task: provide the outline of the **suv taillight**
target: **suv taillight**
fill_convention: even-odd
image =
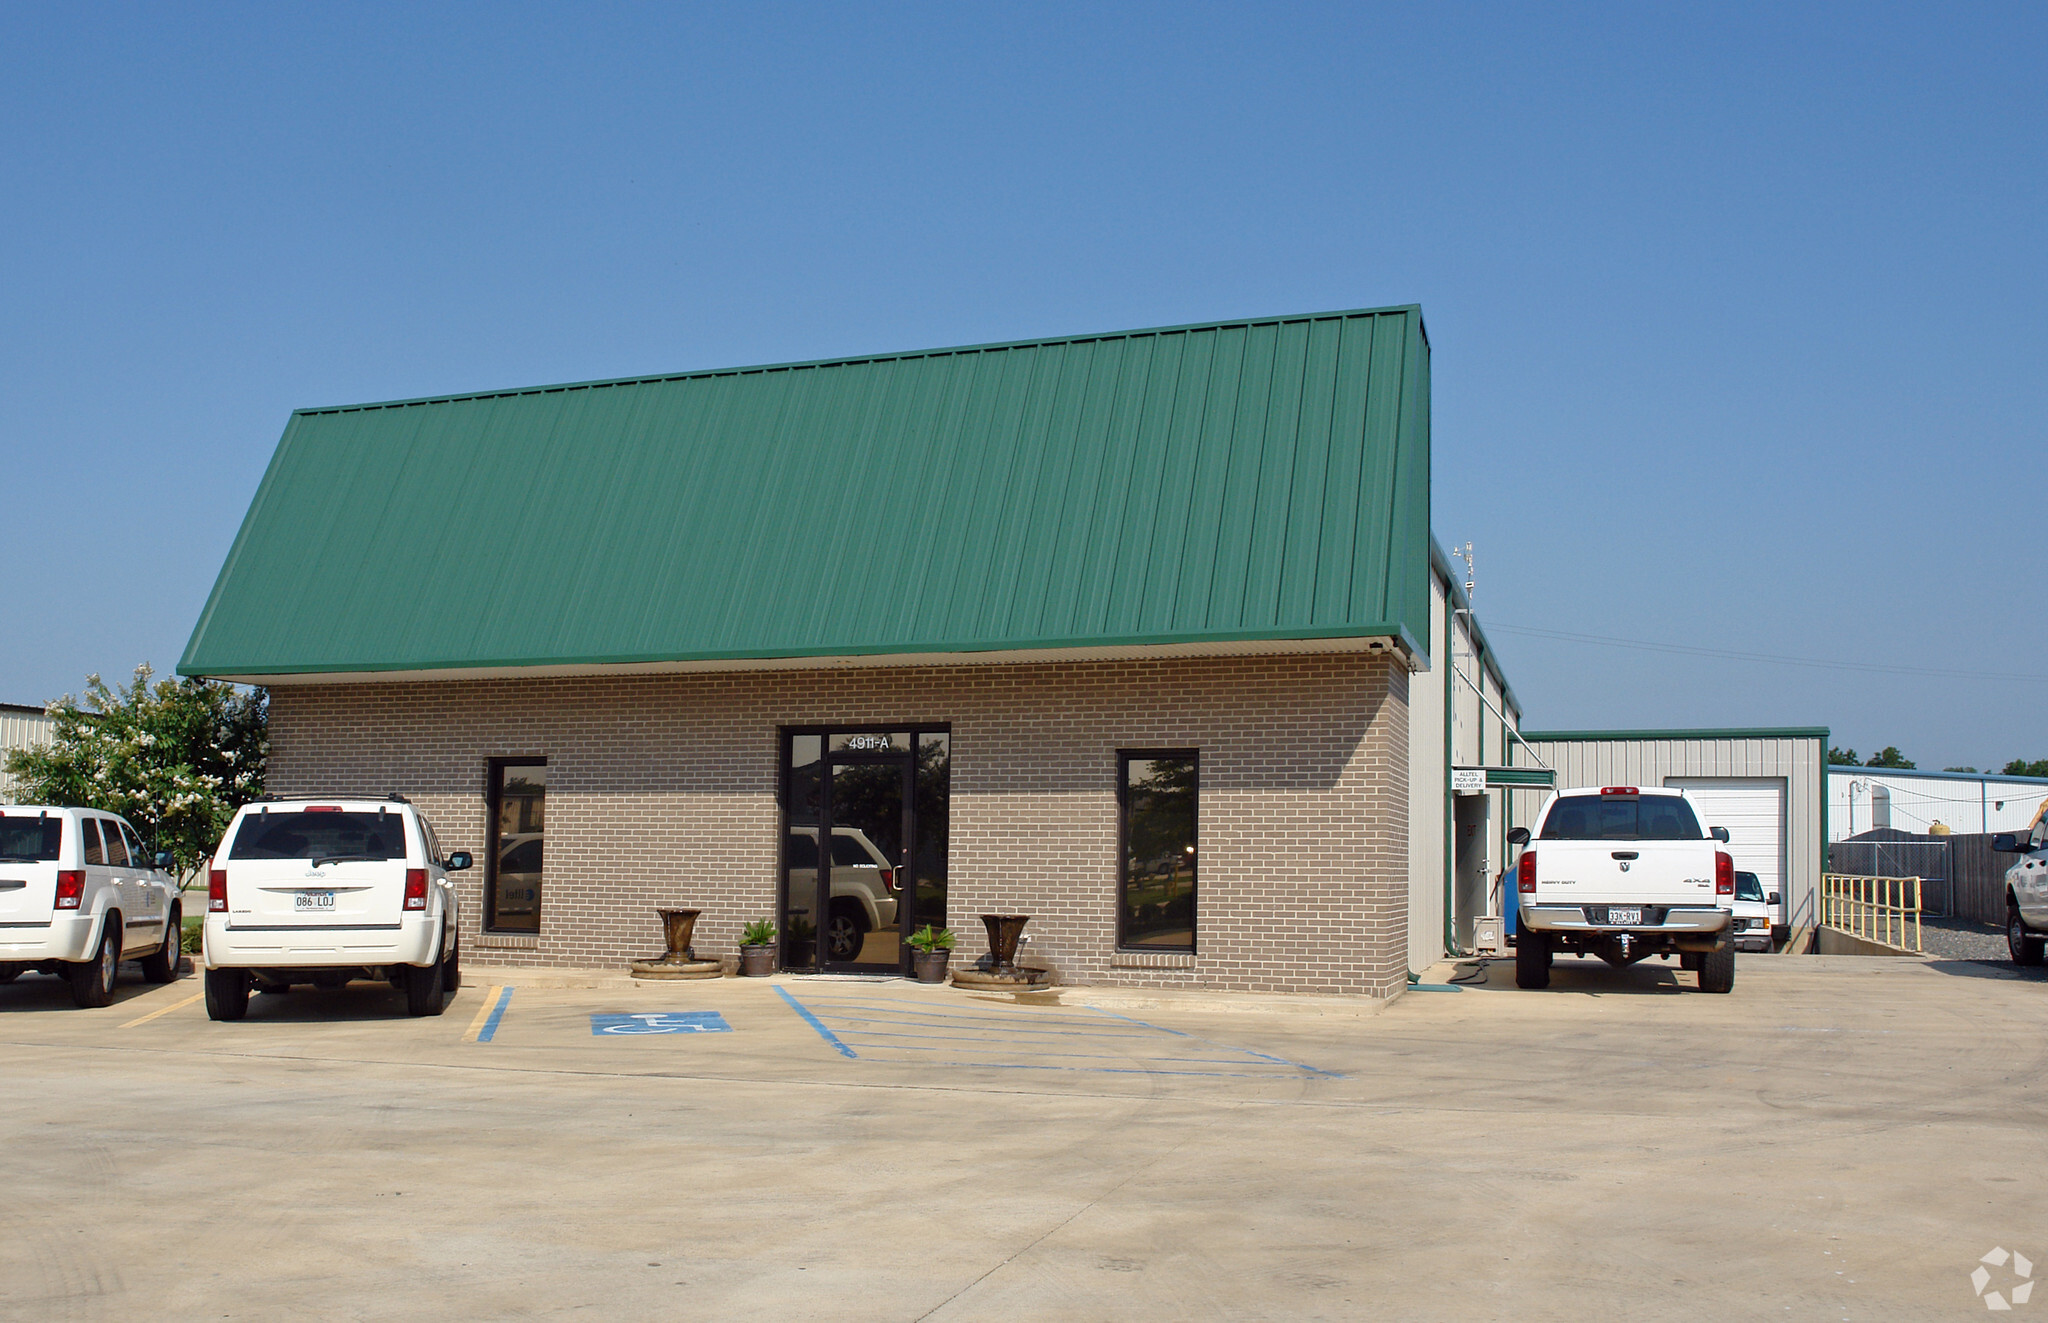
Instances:
[[[878,868],[880,879],[886,890],[892,892],[896,889],[894,868],[886,866]]]
[[[1717,896],[1733,896],[1735,890],[1734,865],[1731,855],[1725,852],[1716,852],[1715,887]]]
[[[209,912],[225,913],[228,909],[226,885],[227,877],[225,870],[220,868],[210,868],[209,873],[209,889],[208,904]]]
[[[1518,867],[1518,891],[1525,894],[1533,894],[1536,889],[1536,857],[1533,851],[1526,851],[1521,855]]]
[[[426,909],[427,883],[427,870],[423,868],[407,868],[405,875],[405,887],[403,908],[408,911],[422,910]]]
[[[79,909],[81,902],[86,872],[82,870],[58,870],[55,903],[55,909]]]

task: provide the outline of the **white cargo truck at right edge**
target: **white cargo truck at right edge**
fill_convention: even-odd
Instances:
[[[1726,994],[1734,982],[1735,948],[1731,923],[1735,894],[1735,861],[1720,845],[1729,838],[1724,828],[1704,829],[1682,790],[1628,786],[1559,790],[1545,806],[1533,830],[1516,827],[1508,841],[1525,847],[1517,866],[1517,986],[1528,990],[1548,987],[1552,958],[1559,950],[1594,955],[1619,968],[1653,955],[1678,954],[1683,968],[1696,972],[1701,990]]]

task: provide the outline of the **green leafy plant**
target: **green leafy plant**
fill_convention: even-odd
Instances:
[[[758,919],[747,924],[742,933],[740,940],[741,946],[764,946],[773,944],[776,934],[775,925],[769,919]]]
[[[17,779],[13,795],[19,802],[84,806],[122,814],[155,848],[170,851],[179,872],[194,868],[211,852],[237,808],[262,792],[267,748],[267,695],[264,690],[240,691],[227,683],[187,679],[151,683],[152,670],[146,665],[136,667],[132,685],[112,689],[97,675],[88,676],[84,700],[67,695],[46,707],[53,722],[50,742],[8,754],[5,769]]]
[[[954,948],[956,939],[952,930],[944,928],[935,930],[931,925],[925,925],[914,932],[908,940],[911,947],[917,951],[950,950]]]
[[[196,955],[202,952],[204,918],[187,918],[182,919],[181,949],[184,953]]]

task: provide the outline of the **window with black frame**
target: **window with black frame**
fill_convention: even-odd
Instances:
[[[1132,950],[1194,952],[1196,935],[1198,756],[1195,750],[1121,751],[1118,757],[1118,791],[1121,849],[1119,885],[1119,947]]]
[[[489,771],[490,819],[493,837],[487,861],[485,929],[492,932],[538,933],[541,918],[547,769],[545,759],[492,759]]]

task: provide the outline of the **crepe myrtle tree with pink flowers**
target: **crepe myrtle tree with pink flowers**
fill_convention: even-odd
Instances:
[[[16,782],[12,797],[18,802],[90,807],[122,815],[158,850],[169,850],[181,875],[208,857],[237,809],[263,792],[267,739],[267,692],[210,680],[180,679],[152,683],[153,669],[146,663],[136,668],[132,685],[109,688],[96,673],[87,677],[83,702],[68,694],[45,707],[54,722],[49,743],[10,753],[5,766]]]

